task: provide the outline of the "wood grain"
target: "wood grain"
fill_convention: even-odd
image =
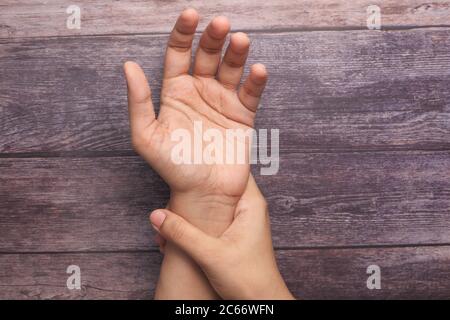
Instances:
[[[0,255],[0,299],[149,299],[153,297],[154,290],[159,274],[159,270],[162,258],[161,254],[154,252],[140,252],[138,253],[102,253],[88,254],[78,253],[40,254]],[[69,265],[76,265],[80,267],[81,275],[81,290],[68,290],[66,283],[69,276],[66,272]]]
[[[450,295],[450,282],[445,280],[450,277],[450,251],[449,247],[413,248],[379,248],[349,249],[282,251],[278,253],[278,263],[285,280],[291,290],[297,298],[312,299],[448,299]],[[381,290],[367,290],[367,280],[369,276],[366,272],[369,265],[378,265],[381,270]]]
[[[297,297],[306,299],[403,298],[429,299],[450,297],[450,189],[450,22],[450,1],[387,0],[374,2],[369,0],[341,1],[332,0],[228,1],[174,0],[76,1],[83,11],[81,30],[66,29],[66,9],[72,2],[53,0],[3,0],[0,8],[0,189],[0,299],[147,299],[152,298],[161,260],[152,241],[153,233],[148,224],[148,211],[164,206],[168,197],[168,188],[158,176],[131,151],[122,63],[130,58],[140,62],[148,74],[158,105],[164,49],[168,33],[180,11],[187,6],[198,8],[203,18],[199,30],[215,15],[222,14],[229,16],[234,30],[249,30],[252,41],[250,63],[261,62],[268,66],[271,78],[257,119],[257,128],[280,128],[281,158],[279,175],[260,177],[258,167],[252,169],[270,205],[274,243],[280,268],[289,287]],[[396,31],[366,31],[367,7],[370,3],[381,6],[383,28]],[[73,263],[82,268],[82,290],[71,291],[66,288],[66,268]],[[378,264],[382,271],[382,290],[368,290],[366,269],[369,264]]]
[[[450,51],[450,29],[420,29],[412,31],[370,32],[364,31],[254,34],[250,63],[261,62],[268,66],[270,79],[257,119],[257,128],[280,128],[281,149],[314,151],[331,150],[390,150],[413,149],[441,150],[450,148]],[[164,49],[167,36],[117,36],[109,37],[60,38],[0,41],[0,115],[0,153],[130,150],[125,87],[121,65],[129,58],[141,63],[149,76],[154,93],[154,100],[158,105]]]
[[[450,153],[404,152],[388,153],[376,153],[309,154],[287,153],[281,155],[280,170],[276,176],[257,176],[257,181],[269,202],[271,214],[274,244],[278,247],[305,247],[450,243]],[[168,196],[168,188],[139,157],[104,157],[100,158],[52,158],[0,159],[0,233],[4,240],[0,242],[0,252],[21,252],[129,250],[145,250],[153,246],[153,233],[148,223],[148,213],[156,208],[165,206]]]
[[[381,7],[383,28],[449,25],[450,1],[439,1],[427,2],[416,0],[385,0],[381,1],[361,0],[346,1],[330,0],[317,1],[311,0],[288,0],[266,1],[262,0],[246,1],[235,0],[227,1],[210,0],[206,1],[200,0],[189,1],[185,0],[170,1],[160,0],[127,0],[123,1],[91,0],[64,1],[56,0],[3,0],[0,6],[0,37],[21,37],[118,34],[143,33],[161,33],[170,31],[179,13],[186,7],[196,8],[202,16],[200,31],[215,15],[225,15],[230,18],[234,30],[334,29],[367,28],[367,7],[372,4]],[[66,8],[74,3],[81,8],[81,29],[68,29],[65,22],[69,16],[66,12]]]
[[[450,247],[418,248],[380,248],[317,250],[277,250],[277,258],[280,268],[289,288],[297,298],[306,299],[395,299],[433,299],[450,297],[450,283],[442,280],[450,278]],[[155,252],[137,252],[133,253],[94,253],[34,254],[0,254],[0,299],[148,299],[152,298],[161,260],[160,254]],[[67,277],[66,268],[73,263],[81,268],[81,290],[69,290],[66,286]],[[377,264],[381,270],[381,290],[368,290],[366,284],[369,274],[366,274],[367,266]]]

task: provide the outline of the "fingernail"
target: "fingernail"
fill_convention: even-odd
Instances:
[[[166,217],[166,213],[164,211],[158,210],[156,210],[152,212],[150,216],[150,221],[153,227],[158,231],[161,226],[163,223]]]

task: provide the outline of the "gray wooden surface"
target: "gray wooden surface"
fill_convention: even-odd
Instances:
[[[217,14],[229,15],[234,30],[247,30],[252,40],[250,62],[264,62],[268,67],[270,79],[257,119],[257,128],[280,128],[280,172],[273,176],[259,176],[258,167],[253,168],[257,181],[270,203],[274,243],[280,267],[290,289],[301,298],[450,298],[450,1],[389,1],[221,1],[69,1],[5,0],[0,6],[0,298],[40,299],[53,298],[152,298],[161,258],[152,240],[153,233],[148,225],[148,211],[166,204],[168,187],[130,148],[125,86],[120,65],[129,58],[143,64],[158,103],[164,47],[172,24],[181,9],[188,5],[196,7],[204,18],[200,30],[208,19]],[[378,4],[382,11],[383,32],[365,28],[368,4]],[[76,3],[83,9],[81,30],[67,30],[65,7]],[[82,290],[67,290],[65,269],[72,264],[80,265],[82,273]],[[382,290],[368,290],[366,268],[372,264],[380,265],[382,273]]]
[[[203,29],[211,18],[217,15],[227,15],[233,24],[233,30],[288,30],[295,29],[306,30],[366,28],[367,13],[366,8],[370,5],[379,5],[383,10],[383,25],[385,29],[438,26],[449,26],[450,4],[444,0],[435,0],[431,2],[416,0],[353,0],[349,1],[335,0],[278,0],[274,1],[260,0],[243,1],[239,0],[171,0],[123,0],[119,1],[97,0],[2,0],[0,14],[0,36],[9,38],[20,37],[121,34],[164,33],[169,32],[180,11],[186,7],[196,8],[204,19],[199,26],[199,30]],[[71,30],[64,28],[67,16],[65,11],[68,6],[74,4],[80,6],[83,19],[81,30]]]
[[[450,60],[450,28],[379,32],[373,31],[261,33],[251,34],[252,43],[250,63],[258,61],[266,64],[271,76],[267,90],[257,117],[257,126],[263,128],[280,128],[282,142],[280,148],[298,151],[302,149],[327,151],[334,150],[448,149],[450,145],[450,86],[450,68],[446,68]],[[24,39],[1,40],[0,63],[0,94],[2,98],[2,117],[5,121],[0,128],[0,152],[17,153],[28,152],[95,151],[130,150],[125,85],[122,69],[122,63],[128,59],[138,60],[147,71],[154,93],[155,102],[158,103],[163,57],[167,35],[145,36],[122,36]]]
[[[367,299],[397,299],[406,297],[419,299],[434,298],[448,298],[450,291],[446,279],[450,278],[450,247],[408,247],[407,248],[321,249],[293,250],[277,250],[277,258],[281,272],[290,288],[299,298],[318,299],[348,299],[357,297]],[[159,253],[147,250],[131,252],[59,253],[0,254],[0,287],[3,299],[11,298],[30,299],[151,299],[158,274],[161,257]],[[383,267],[382,275],[383,281],[381,290],[368,290],[366,286],[366,267],[372,264],[378,264]],[[78,263],[82,271],[82,290],[67,290],[66,285],[67,275],[65,271],[68,265]],[[21,276],[11,277],[12,274],[21,274]]]
[[[348,153],[282,153],[279,174],[271,176],[258,176],[258,170],[254,170],[258,183],[270,203],[274,243],[276,247],[304,247],[329,246],[435,244],[450,243],[450,220],[447,215],[450,204],[450,181],[442,170],[450,168],[450,152],[402,152],[391,154],[383,152]],[[1,176],[8,183],[0,184],[1,217],[0,232],[4,238],[0,245],[0,252],[57,251],[144,250],[151,247],[153,233],[148,224],[148,212],[153,208],[164,206],[168,198],[168,189],[158,176],[138,157],[133,156],[123,157],[15,158],[0,159]]]

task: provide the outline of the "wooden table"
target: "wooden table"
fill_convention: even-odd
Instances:
[[[252,41],[250,63],[261,62],[268,66],[270,79],[257,120],[257,128],[278,128],[280,132],[280,172],[272,176],[260,176],[258,167],[253,168],[256,178],[270,204],[274,243],[280,267],[289,287],[298,298],[450,298],[450,1],[387,0],[383,1],[293,0],[257,1],[67,0],[1,0],[0,13],[0,298],[41,299],[54,298],[151,298],[162,258],[152,239],[153,233],[148,224],[148,211],[166,204],[168,196],[168,186],[131,150],[122,63],[131,58],[144,66],[158,104],[165,44],[175,18],[186,5],[197,8],[202,16],[201,31],[213,15],[222,14],[230,18],[234,30],[247,31]],[[367,30],[367,8],[370,4],[378,4],[381,8],[383,31]],[[82,290],[69,290],[66,286],[68,265],[78,265],[81,269]],[[68,29],[66,8],[73,3],[81,8],[81,29]],[[366,283],[370,264],[381,268],[381,290],[368,290]]]

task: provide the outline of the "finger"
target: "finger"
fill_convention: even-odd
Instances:
[[[144,73],[138,64],[134,62],[129,61],[124,64],[124,70],[126,78],[128,90],[128,104],[132,139],[134,140],[141,136],[144,130],[150,126],[155,120],[155,114],[151,98],[151,91]]]
[[[155,239],[155,241],[159,247],[160,252],[164,254],[164,251],[166,242],[164,238],[159,234],[156,234]]]
[[[189,223],[181,217],[166,209],[159,209],[152,212],[150,216],[150,221],[154,227],[166,240],[171,242],[178,246],[195,260],[200,266],[204,262],[208,252],[211,252],[216,247],[219,240],[208,235]]]
[[[219,16],[213,19],[209,24],[201,36],[196,54],[193,74],[198,76],[207,77],[215,77],[220,62],[222,50],[227,35],[230,29],[230,25],[227,18]]]
[[[226,87],[230,89],[235,90],[239,84],[243,73],[245,62],[247,58],[249,50],[250,42],[248,36],[244,33],[239,32],[231,35],[230,42],[218,71],[218,80]]]
[[[193,9],[185,9],[180,15],[170,35],[168,46],[166,52],[164,70],[164,78],[169,78],[178,76],[183,74],[187,74],[189,70],[191,59],[192,43],[199,19],[198,13]]]
[[[261,96],[266,84],[267,80],[267,72],[265,66],[262,64],[256,64],[251,67],[250,73],[244,83],[239,90],[238,95],[241,102],[245,107],[254,112],[256,112]]]

